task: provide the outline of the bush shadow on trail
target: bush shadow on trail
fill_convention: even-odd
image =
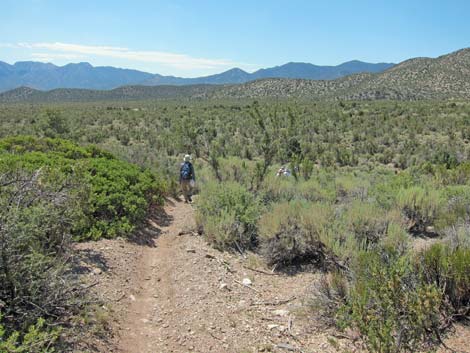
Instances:
[[[165,210],[163,206],[158,205],[152,206],[149,212],[148,216],[148,220],[152,222],[151,224],[154,228],[156,226],[159,227],[167,227],[171,225],[174,219],[174,217],[168,214]],[[180,200],[173,200],[165,197],[165,205],[168,205],[172,207],[177,207],[175,202]]]
[[[105,258],[101,252],[93,249],[76,249],[73,257],[71,262],[72,266],[72,270],[74,274],[80,275],[89,273],[93,271],[93,268],[97,268],[105,273],[110,269]]]
[[[161,228],[170,226],[174,219],[173,216],[169,215],[165,210],[163,206],[159,205],[152,205],[149,210],[145,224],[138,230],[128,238],[128,241],[135,244],[144,246],[155,247],[155,240],[160,236],[162,232]],[[165,198],[165,204],[167,205],[176,206],[172,200]]]
[[[299,274],[308,272],[313,273],[327,273],[333,269],[337,269],[334,264],[324,261],[320,261],[314,258],[308,259],[298,259],[288,264],[280,264],[274,267],[274,272],[280,274],[290,276],[295,276]]]

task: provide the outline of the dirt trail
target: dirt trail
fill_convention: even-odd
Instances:
[[[99,352],[139,353],[199,352],[236,353],[263,352],[363,352],[360,342],[351,340],[319,327],[317,323],[310,321],[311,314],[307,313],[308,301],[311,297],[310,285],[318,278],[318,274],[302,273],[290,276],[256,272],[248,268],[263,268],[262,261],[251,253],[246,259],[239,255],[220,252],[208,246],[202,237],[193,234],[191,230],[195,228],[193,206],[169,200],[164,209],[157,212],[149,220],[145,235],[149,240],[141,244],[120,240],[108,240],[80,245],[79,249],[92,259],[96,267],[88,271],[93,280],[98,279],[97,294],[111,306],[113,320],[108,328],[114,337],[108,342],[98,340],[94,345]],[[247,287],[241,283],[248,278],[252,283]]]
[[[102,352],[138,353],[195,352],[237,352],[335,352],[336,341],[326,332],[316,332],[305,314],[304,302],[309,295],[308,285],[318,277],[314,274],[304,273],[295,276],[263,274],[246,268],[262,266],[255,254],[244,258],[240,255],[220,252],[207,245],[203,238],[191,232],[195,227],[193,206],[180,202],[169,200],[165,208],[149,219],[148,229],[156,236],[144,246],[122,241],[105,241],[99,248],[105,262],[109,264],[110,269],[100,274],[104,284],[98,287],[99,293],[105,293],[104,299],[113,302],[114,320],[110,327],[115,336],[110,345],[99,345]],[[249,287],[242,284],[248,278],[252,283]]]
[[[178,285],[174,280],[177,275],[176,261],[177,253],[182,243],[181,233],[194,227],[191,205],[181,203],[177,205],[171,200],[165,210],[165,215],[159,219],[149,219],[150,225],[160,229],[161,234],[155,242],[155,247],[148,247],[143,251],[137,271],[139,275],[138,282],[142,284],[140,290],[131,299],[127,315],[123,317],[119,334],[118,349],[123,352],[149,352],[170,351],[174,345],[170,329],[177,326],[179,317],[172,314],[177,313],[177,291],[175,287]]]

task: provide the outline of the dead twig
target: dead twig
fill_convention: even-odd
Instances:
[[[114,300],[115,302],[119,302],[120,301],[124,298],[126,297],[126,293],[122,294],[119,298]]]
[[[346,339],[354,342],[355,340],[356,342],[357,338],[352,337],[345,334],[339,333],[331,333],[330,335],[336,338],[342,339]]]
[[[266,275],[275,276],[279,276],[282,274],[272,272],[268,272],[263,270],[257,269],[244,265],[243,264],[243,268],[256,272],[261,273]]]
[[[305,346],[304,342],[294,335],[288,331],[287,336],[291,338],[300,345],[303,346]],[[304,352],[301,348],[297,348],[295,349],[299,351],[297,352],[304,353]]]
[[[283,300],[281,300],[273,302],[260,302],[252,303],[251,305],[255,306],[258,305],[272,306],[276,306],[280,305],[285,304],[296,299],[296,296],[291,296],[293,297]]]
[[[246,259],[246,256],[239,245],[238,242],[235,241],[235,246],[236,244],[237,249],[240,253],[243,258]]]
[[[457,351],[447,346],[443,340],[440,334],[439,330],[435,330],[435,333],[440,344],[447,350],[453,353],[456,353]]]
[[[179,236],[186,235],[192,235],[195,233],[191,230],[183,230],[179,231],[177,235]]]
[[[60,317],[54,314],[45,309],[33,302],[25,300],[24,302],[25,302],[35,307],[45,314],[49,316],[53,317],[57,319]]]
[[[99,281],[96,282],[91,284],[90,285],[81,287],[82,290],[85,290],[93,287],[99,284]]]

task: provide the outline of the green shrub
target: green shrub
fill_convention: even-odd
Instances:
[[[469,185],[470,177],[470,162],[466,160],[466,162],[459,165],[454,169],[449,169],[449,174],[446,179],[447,179],[447,183],[458,184],[464,184]]]
[[[357,263],[354,267],[354,279],[345,303],[340,310],[341,319],[339,322],[341,327],[354,327],[359,329],[371,351],[388,353],[406,351],[416,351],[424,342],[437,340],[435,335],[440,325],[440,308],[442,301],[441,293],[438,287],[433,284],[423,283],[408,256],[401,256],[385,251],[369,251],[360,253]]]
[[[97,158],[102,158],[113,159],[114,157],[109,153],[99,149],[92,145],[85,147],[81,147],[68,140],[52,138],[38,138],[30,136],[17,136],[13,137],[7,137],[0,140],[0,151],[5,151],[17,155],[21,155],[30,152],[39,152],[46,153],[50,156],[61,158],[72,159]]]
[[[418,186],[403,189],[398,193],[397,200],[397,204],[402,210],[404,214],[409,221],[409,228],[412,233],[425,233],[427,227],[434,226],[439,217],[443,216],[445,201],[440,191],[435,189],[425,188]]]
[[[0,313],[0,352],[11,353],[49,353],[56,352],[54,346],[59,339],[60,329],[56,328],[52,329],[45,327],[45,319],[39,318],[36,324],[29,326],[25,334],[22,334],[18,331],[14,331],[7,336],[5,328],[2,324],[2,317]]]
[[[446,238],[445,238],[448,243],[453,249],[458,248],[470,248],[470,222],[464,222],[462,223],[458,223],[453,225],[445,230]]]
[[[316,203],[310,203],[302,201],[294,201],[275,204],[272,209],[261,217],[258,224],[259,230],[259,234],[262,252],[270,264],[287,265],[310,262],[320,266],[326,265],[328,259],[327,256],[329,252],[325,245],[325,241],[329,237],[328,232],[329,224],[332,222],[333,214],[331,209],[328,205]]]
[[[206,239],[217,248],[222,249],[249,249],[256,245],[257,241],[256,234],[256,223],[260,213],[261,207],[255,196],[238,183],[230,182],[221,183],[209,182],[203,188],[200,196],[197,201],[197,207],[196,220],[199,226],[203,228]]]
[[[82,306],[83,295],[75,276],[70,270],[70,262],[71,230],[72,226],[81,215],[80,187],[73,181],[53,171],[42,170],[33,173],[17,170],[0,171],[0,309],[4,319],[0,321],[0,346],[13,352],[29,352],[50,351],[45,347],[56,338],[54,333],[47,327],[51,320],[60,318],[64,324],[71,315],[78,313]]]
[[[406,254],[410,250],[411,238],[409,234],[403,229],[402,225],[396,222],[392,221],[388,224],[387,232],[384,237],[380,239],[379,246],[387,251],[391,253],[395,253],[401,256]]]
[[[335,202],[335,193],[332,185],[326,185],[322,183],[316,179],[311,178],[308,181],[300,182],[296,185],[296,191],[297,199],[303,199],[308,201],[321,202]]]
[[[18,136],[0,140],[0,169],[6,169],[18,167],[31,171],[46,167],[64,176],[71,175],[78,175],[83,182],[82,197],[86,200],[83,205],[83,217],[74,224],[73,231],[76,240],[107,238],[128,235],[144,221],[150,203],[162,203],[165,184],[147,170],[142,170],[137,166],[116,159],[108,153],[100,150],[93,146],[80,147],[68,141],[59,139],[39,139],[31,137]]]
[[[442,191],[443,196],[446,201],[445,211],[441,217],[441,228],[447,226],[451,226],[457,224],[461,222],[470,222],[470,186],[464,185],[454,185],[445,187]]]
[[[432,245],[431,247],[421,252],[418,258],[417,266],[423,274],[424,278],[426,282],[437,286],[443,293],[450,308],[444,308],[450,310],[450,314],[460,318],[464,318],[470,315],[470,247],[451,247],[450,245],[437,243]]]
[[[270,177],[265,179],[262,189],[260,192],[265,203],[299,200],[316,201],[333,202],[335,199],[335,191],[331,182],[330,185],[326,185],[316,178],[311,178],[306,181],[297,181],[292,177],[288,178],[282,177]]]
[[[288,201],[293,200],[296,198],[297,191],[296,186],[298,185],[291,179],[283,177],[274,177],[270,176],[265,178],[260,194],[266,204],[274,202]]]
[[[250,187],[253,181],[255,166],[255,162],[246,160],[243,160],[239,158],[232,157],[228,158],[220,159],[220,169],[219,173],[223,181],[229,181],[236,182],[247,187]]]
[[[348,230],[354,234],[358,242],[366,246],[370,244],[375,244],[386,234],[389,222],[386,212],[377,205],[375,204],[365,202],[355,201],[348,208],[345,214],[347,226]]]
[[[336,324],[339,318],[340,310],[346,303],[350,291],[349,282],[344,273],[337,271],[333,271],[324,274],[314,283],[312,297],[309,304],[315,315],[315,319],[332,326]]]
[[[397,195],[402,189],[406,189],[412,187],[415,183],[414,179],[408,172],[403,172],[397,175],[393,174],[387,175],[375,185],[373,187],[370,192],[371,195],[376,201],[379,206],[385,209],[390,209],[396,206],[396,199]]]
[[[300,168],[302,176],[303,176],[304,180],[308,181],[311,177],[315,168],[315,165],[313,161],[309,159],[304,159],[301,164],[301,168]]]
[[[78,239],[98,239],[102,237],[111,238],[118,236],[125,236],[131,234],[135,228],[143,222],[147,214],[149,203],[161,203],[161,191],[163,187],[149,171],[142,171],[135,166],[118,160],[102,159],[92,159],[83,164],[85,171],[85,179],[90,187],[90,194],[85,213],[89,222],[82,228],[76,228],[75,232]]]
[[[335,178],[336,195],[338,200],[355,199],[366,200],[370,186],[370,181],[364,178],[353,175],[344,174],[346,175],[341,175]]]

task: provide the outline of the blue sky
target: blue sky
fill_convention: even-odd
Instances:
[[[460,0],[395,1],[343,0],[318,1],[312,0],[239,0],[235,1],[211,0],[175,0],[171,1],[153,0],[2,0],[0,4],[0,60],[10,63],[27,60],[50,62],[61,65],[71,62],[87,61],[95,65],[107,65],[138,69],[155,73],[176,75],[189,77],[217,73],[236,66],[248,71],[282,64],[292,61],[308,62],[321,65],[333,65],[355,59],[371,62],[398,62],[412,57],[423,56],[435,57],[470,45],[470,0]]]

